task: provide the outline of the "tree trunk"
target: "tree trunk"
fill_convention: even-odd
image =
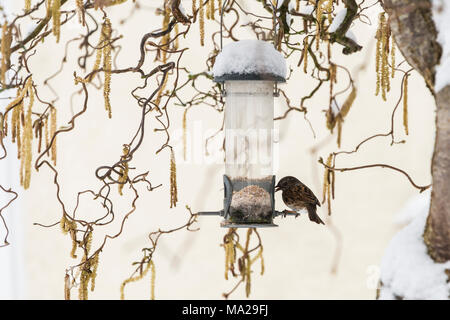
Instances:
[[[436,136],[434,152],[432,162],[432,174],[433,180],[430,212],[427,221],[426,229],[424,235],[424,239],[431,257],[437,262],[444,262],[450,260],[450,203],[449,195],[450,177],[450,84],[443,89],[436,93]]]
[[[398,47],[409,64],[415,68],[424,78],[428,86],[436,98],[436,135],[435,146],[432,161],[432,187],[431,204],[424,235],[424,240],[429,254],[435,262],[450,261],[450,201],[449,197],[450,179],[450,85],[436,93],[434,91],[434,84],[435,66],[439,63],[442,50],[436,39],[437,33],[432,17],[430,0],[384,0],[383,5],[389,16],[389,22]]]

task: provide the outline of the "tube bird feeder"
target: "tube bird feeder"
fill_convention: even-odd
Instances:
[[[243,40],[227,44],[216,58],[213,69],[214,81],[220,83],[223,87],[222,93],[225,98],[225,173],[223,177],[224,183],[224,209],[217,212],[199,212],[198,215],[219,215],[225,217],[220,226],[227,227],[274,227],[273,218],[282,213],[275,211],[275,200],[274,196],[275,178],[273,171],[274,109],[274,98],[277,94],[277,83],[285,82],[286,70],[286,64],[283,56],[270,43],[258,40]]]

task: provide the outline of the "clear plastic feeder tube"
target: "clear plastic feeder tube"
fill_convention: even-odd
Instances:
[[[225,114],[225,172],[231,183],[232,189],[231,203],[227,220],[234,223],[272,223],[273,205],[272,197],[273,161],[273,153],[274,81],[261,81],[237,80],[225,82],[226,97]]]

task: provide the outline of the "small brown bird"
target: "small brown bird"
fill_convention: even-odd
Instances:
[[[282,190],[282,198],[285,204],[292,210],[296,212],[306,208],[308,212],[308,215],[310,220],[319,224],[325,224],[316,213],[316,205],[320,206],[320,202],[309,188],[296,178],[291,176],[287,176],[280,180],[275,188],[275,192],[281,190]]]

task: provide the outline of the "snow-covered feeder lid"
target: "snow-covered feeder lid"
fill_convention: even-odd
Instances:
[[[281,53],[276,50],[271,43],[259,40],[243,40],[227,44],[217,56],[213,68],[214,82],[222,82],[232,80],[265,80],[281,82],[285,82],[286,74],[286,63],[284,58]]]

